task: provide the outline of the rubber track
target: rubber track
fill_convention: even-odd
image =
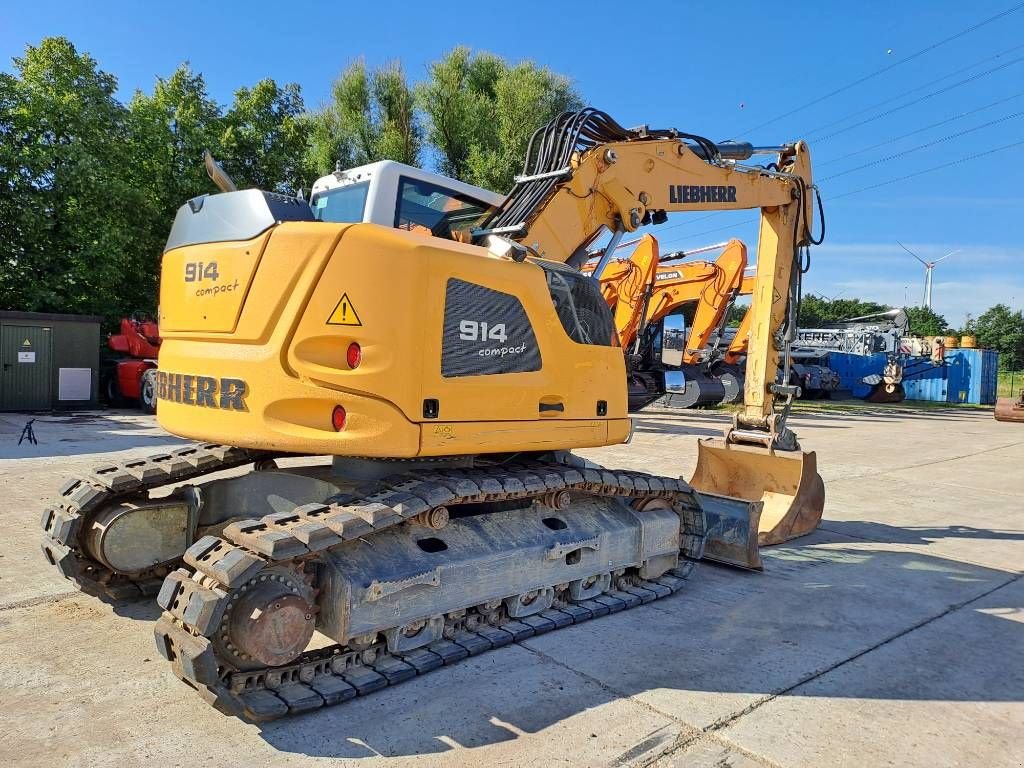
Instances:
[[[473,655],[555,629],[665,597],[679,589],[694,562],[702,556],[705,536],[704,518],[689,486],[684,481],[638,473],[537,462],[491,468],[407,473],[383,480],[372,494],[340,495],[324,504],[309,504],[288,512],[235,523],[224,529],[223,537],[203,536],[184,555],[186,566],[167,576],[157,600],[164,611],[154,630],[159,652],[171,663],[174,673],[220,710],[259,722],[343,702]],[[293,664],[238,673],[224,653],[214,642],[226,623],[226,613],[241,590],[261,579],[289,580],[297,591],[316,588],[304,566],[314,563],[320,550],[385,529],[440,506],[515,499],[535,499],[562,489],[595,495],[637,499],[661,498],[671,502],[681,517],[681,549],[686,559],[674,573],[652,582],[633,579],[622,588],[578,603],[566,604],[515,621],[506,617],[500,625],[467,625],[465,618],[448,621],[445,639],[405,654],[387,655],[383,643],[359,651],[336,645],[306,653]]]
[[[89,474],[71,479],[60,489],[58,498],[42,513],[41,524],[44,534],[42,549],[45,557],[62,575],[86,593],[115,600],[156,594],[169,567],[159,566],[131,577],[116,573],[89,556],[80,542],[91,520],[108,506],[142,497],[153,489],[239,466],[274,455],[218,444],[198,443],[183,448],[121,463],[98,467]]]

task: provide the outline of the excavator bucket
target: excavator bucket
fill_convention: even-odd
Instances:
[[[998,398],[995,406],[994,415],[995,419],[999,421],[1012,422],[1024,422],[1024,395],[1021,399],[1005,398]]]
[[[905,398],[905,392],[903,386],[898,383],[887,383],[881,382],[874,385],[865,399],[866,402],[875,403],[893,403],[902,402]]]
[[[690,483],[700,496],[707,520],[708,534],[704,557],[731,565],[760,570],[762,566],[758,547],[776,544],[811,533],[818,527],[824,508],[824,484],[817,471],[815,452],[794,452],[790,455],[765,449],[727,444],[720,440],[703,440],[698,443],[698,462]]]

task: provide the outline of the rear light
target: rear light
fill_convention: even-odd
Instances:
[[[347,364],[350,369],[355,369],[360,365],[361,359],[361,346],[356,342],[352,342],[348,347],[346,357]]]
[[[334,430],[339,432],[345,428],[347,419],[347,414],[345,409],[340,405],[336,405],[333,410],[331,419]]]

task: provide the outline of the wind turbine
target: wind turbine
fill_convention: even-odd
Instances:
[[[915,253],[897,240],[897,244],[925,266],[925,276],[923,306],[931,310],[932,296],[932,275],[934,267],[940,262],[952,255],[959,252],[959,250],[954,250],[933,261],[927,261],[921,258]]]

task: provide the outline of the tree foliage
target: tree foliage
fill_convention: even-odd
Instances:
[[[927,307],[906,307],[905,311],[908,317],[910,334],[916,336],[943,336],[955,333],[944,316]]]
[[[357,60],[347,67],[333,85],[331,102],[312,116],[306,163],[314,178],[330,171],[336,162],[346,167],[388,159],[414,165],[420,162],[423,140],[422,120],[416,110],[413,92],[407,82],[400,63],[394,62],[370,71],[363,60]]]
[[[223,154],[223,165],[240,187],[253,187],[287,193],[296,191],[303,183],[303,158],[310,130],[308,122],[302,119],[305,109],[299,86],[295,83],[279,86],[273,79],[263,79],[252,88],[241,87],[235,92],[234,101],[223,117],[224,130],[220,142]]]
[[[181,64],[169,78],[157,78],[152,94],[136,92],[129,105],[133,143],[132,156],[136,187],[141,196],[142,220],[136,232],[135,249],[149,261],[149,268],[132,276],[131,280],[146,283],[149,288],[145,297],[139,299],[136,305],[120,307],[129,312],[136,308],[152,310],[155,306],[158,259],[176,210],[186,200],[212,190],[201,160],[203,151],[208,149],[217,156],[221,155],[221,139],[224,129],[221,110],[210,97],[203,76],[192,71],[188,64]],[[113,319],[117,314],[112,308],[109,313]]]
[[[101,314],[109,326],[135,309],[155,309],[160,255],[176,209],[189,198],[214,190],[202,167],[202,150],[213,150],[240,184],[283,190],[293,187],[302,176],[309,126],[297,84],[280,87],[270,79],[239,90],[226,112],[209,96],[203,77],[184,63],[170,77],[157,79],[151,94],[136,93],[127,106],[116,100],[117,80],[64,37],[47,38],[14,60],[13,74],[0,74],[0,309]]]
[[[2,189],[3,237],[0,243],[0,306],[17,309],[104,313],[109,306],[143,297],[152,287],[152,280],[140,285],[124,281],[125,274],[153,268],[134,248],[134,227],[139,224],[140,198],[130,160],[132,144],[127,110],[115,98],[116,78],[99,70],[94,59],[78,52],[68,39],[47,37],[39,46],[29,46],[24,56],[14,60],[15,76],[4,76],[0,94],[7,107],[3,121]]]
[[[808,294],[802,297],[798,322],[801,328],[812,328],[833,323],[846,321],[856,317],[861,317],[889,310],[889,306],[871,301],[864,301],[856,298],[830,299],[812,294]]]
[[[732,303],[727,310],[726,319],[726,327],[734,328],[739,326],[750,307],[750,301]]]
[[[974,331],[980,346],[997,350],[1000,354],[1000,367],[1006,370],[1019,370],[1024,368],[1024,312],[1011,310],[1007,305],[999,303],[992,307],[980,315],[974,322]]]
[[[488,53],[472,54],[468,48],[458,47],[430,68],[431,78],[417,89],[418,99],[428,117],[428,139],[438,150],[442,172],[476,185],[502,192],[511,190],[515,175],[521,171],[528,141],[534,131],[562,112],[580,108],[582,101],[567,78],[527,60],[511,66],[500,58]]]

